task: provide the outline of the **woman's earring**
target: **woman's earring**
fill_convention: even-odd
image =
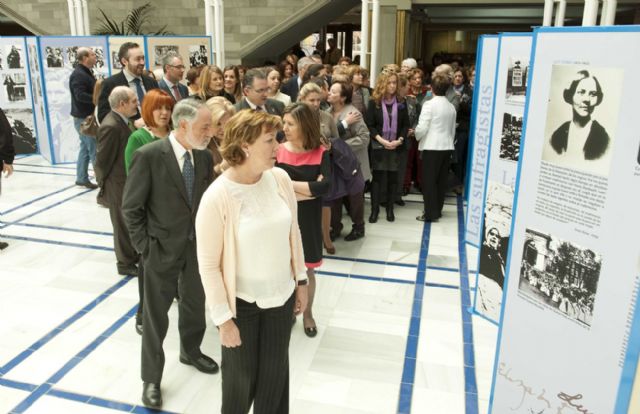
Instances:
[[[250,155],[248,151],[243,152],[245,153],[245,157],[248,158],[249,158],[249,154]]]

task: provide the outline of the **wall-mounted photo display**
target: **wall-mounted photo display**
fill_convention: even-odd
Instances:
[[[144,49],[145,45],[145,38],[142,36],[108,36],[108,46],[107,50],[110,57],[110,68],[111,74],[115,74],[122,70],[123,67],[118,57],[118,53],[121,45],[127,42],[137,43],[140,47]],[[149,67],[148,61],[150,57],[146,56],[146,66]]]
[[[207,49],[206,45],[200,44],[202,45],[193,45],[189,47],[189,60],[190,66],[194,66],[207,65],[209,64],[209,53]]]
[[[153,55],[147,59],[151,65],[151,70],[162,69],[162,60],[168,51],[178,54],[182,59],[185,69],[185,74],[192,66],[205,65],[211,63],[211,38],[206,36],[202,37],[196,36],[179,36],[173,37],[165,36],[161,37],[157,36],[149,36],[146,38],[147,44],[147,52]]]
[[[154,66],[162,66],[162,58],[169,53],[174,53],[178,55],[179,47],[175,45],[156,45],[153,49],[154,62]]]
[[[79,143],[77,131],[75,129],[71,115],[71,96],[69,88],[69,79],[74,69],[78,63],[76,57],[79,47],[88,47],[104,56],[107,49],[107,37],[94,37],[40,37],[40,50],[44,51],[43,59],[47,62],[44,66],[44,91],[46,95],[48,124],[52,143],[52,159],[54,163],[69,162],[74,162],[77,156]],[[96,77],[104,77],[109,75],[108,69],[103,60],[101,66],[95,65],[92,70]],[[54,66],[50,65],[51,55],[55,61]],[[61,60],[60,67],[58,61],[58,55]]]

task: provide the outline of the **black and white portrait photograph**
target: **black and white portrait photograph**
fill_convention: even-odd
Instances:
[[[91,47],[91,48],[94,52],[96,55],[96,63],[94,67],[96,70],[100,70],[104,68],[105,66],[105,53],[103,48],[101,47]]]
[[[6,65],[5,69],[19,69],[24,68],[24,62],[23,45],[12,45],[10,46],[5,46],[4,54],[6,57]]]
[[[45,56],[47,64],[47,68],[63,68],[63,52],[61,47],[55,47],[47,46],[45,49]]]
[[[111,52],[111,65],[113,70],[121,70],[123,67],[118,58],[118,52],[117,50]]]
[[[482,242],[479,254],[478,283],[478,296],[476,304],[476,310],[495,321],[499,321],[501,307],[510,234],[512,215],[512,207],[514,192],[513,187],[490,181],[487,184],[487,193]]]
[[[190,66],[193,67],[201,65],[208,65],[208,53],[206,45],[193,45],[189,47],[189,58]]]
[[[519,283],[519,292],[526,295],[566,316],[587,326],[591,325],[593,315],[595,298],[602,264],[602,258],[598,253],[568,241],[562,240],[548,233],[527,228],[524,244]]]
[[[4,111],[11,126],[14,142],[14,146],[17,154],[28,154],[36,151],[36,139],[34,131],[32,109],[8,109]]]
[[[162,67],[162,60],[165,55],[170,52],[179,53],[179,47],[176,45],[155,45],[154,48],[154,65]]]
[[[22,101],[26,100],[26,77],[24,73],[14,73],[12,74],[5,74],[3,77],[3,84],[6,98],[8,102],[15,102]]]
[[[507,80],[506,91],[506,98],[507,102],[520,104],[524,105],[526,97],[528,72],[529,72],[529,57],[519,56],[517,57],[509,57]]]
[[[609,171],[618,113],[620,104],[623,75],[621,70],[608,68],[592,68],[581,65],[554,65],[552,71],[545,129],[545,143],[543,151],[543,160],[561,166],[597,175],[607,176]]]
[[[79,48],[78,46],[74,46],[72,47],[66,47],[66,52],[64,58],[64,66],[70,69],[74,69],[77,65],[78,64],[77,59],[77,51]]]
[[[522,133],[523,119],[522,113],[513,114],[511,113],[504,113],[503,118],[503,122],[500,151],[500,158],[506,160],[518,162],[519,158]]]

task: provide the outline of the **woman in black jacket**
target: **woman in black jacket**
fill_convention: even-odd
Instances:
[[[372,153],[371,162],[373,179],[371,185],[371,214],[369,218],[370,223],[377,222],[381,197],[391,201],[386,203],[386,219],[391,222],[395,220],[393,205],[393,196],[396,192],[398,171],[400,160],[400,155],[398,149],[403,147],[409,126],[409,119],[406,104],[398,100],[397,92],[398,88],[398,77],[396,73],[389,72],[381,74],[377,80],[366,114],[366,123],[370,133]]]

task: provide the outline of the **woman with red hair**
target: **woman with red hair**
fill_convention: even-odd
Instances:
[[[166,92],[160,89],[153,89],[146,94],[141,109],[141,114],[146,126],[137,130],[130,135],[125,150],[125,168],[128,175],[131,161],[136,150],[144,145],[159,139],[163,139],[168,137],[171,130],[171,116],[174,105],[174,99]],[[139,303],[136,318],[136,330],[141,336],[142,332],[142,317],[144,288],[144,277],[143,260],[141,256],[138,267]]]

